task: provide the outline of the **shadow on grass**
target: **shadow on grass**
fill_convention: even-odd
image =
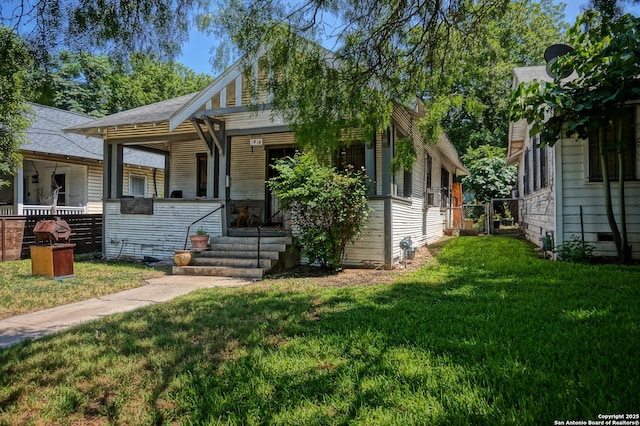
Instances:
[[[638,342],[640,338],[637,268],[596,269],[587,265],[567,266],[534,259],[526,246],[506,246],[510,260],[482,257],[492,252],[483,242],[461,259],[458,245],[448,246],[436,267],[409,275],[394,285],[357,288],[330,288],[281,286],[202,291],[170,303],[92,323],[56,337],[0,352],[0,424],[5,411],[9,419],[94,420],[129,423],[320,424],[553,424],[553,420],[596,419],[598,414],[635,412],[640,405]]]

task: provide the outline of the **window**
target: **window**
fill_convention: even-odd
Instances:
[[[146,194],[146,180],[145,176],[134,175],[130,175],[129,180],[129,195],[136,197],[144,197]]]
[[[548,185],[548,166],[547,149],[546,145],[540,148],[539,162],[540,160],[540,187],[545,189]]]
[[[624,157],[625,180],[636,180],[636,146],[634,126],[635,126],[635,107],[630,107],[625,109],[623,113],[614,120],[613,125],[606,129],[605,134],[605,149],[607,153],[607,162],[609,177],[612,181],[618,181],[618,154],[615,144],[617,129],[621,119],[623,125]],[[589,181],[594,182],[601,182],[603,179],[599,153],[599,131],[593,131],[589,137]]]
[[[412,195],[412,180],[413,176],[412,172],[408,172],[406,171],[404,172],[403,181],[403,196],[406,197],[411,197]]]
[[[449,206],[450,204],[449,184],[450,174],[448,170],[443,167],[441,169],[441,195],[442,199],[441,204],[442,207]]]
[[[355,143],[345,147],[341,147],[338,152],[334,156],[334,165],[340,172],[352,166],[354,171],[359,171],[365,168],[365,145],[361,143]]]
[[[529,175],[530,161],[530,152],[529,148],[526,148],[525,151],[524,155],[523,176],[523,191],[525,195],[526,195],[530,193]]]
[[[538,178],[538,173],[539,157],[538,159],[539,149],[536,145],[539,138],[537,136],[533,141],[532,151],[533,159],[532,165],[533,183],[533,190],[536,191],[540,188]]]
[[[432,158],[430,155],[426,155],[424,159],[425,181],[425,197],[424,202],[426,206],[431,206],[435,205],[436,201],[435,193],[432,187]]]
[[[197,176],[197,180],[196,197],[207,197],[207,172],[208,158],[207,154],[203,153],[196,154],[197,166],[197,171],[196,169]]]

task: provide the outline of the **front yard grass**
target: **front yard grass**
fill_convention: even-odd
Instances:
[[[579,265],[537,259],[530,245],[520,240],[497,237],[464,237],[449,241],[438,254],[436,264],[403,276],[393,284],[322,288],[307,279],[272,280],[241,288],[202,290],[173,301],[96,321],[38,341],[24,343],[0,352],[0,424],[46,423],[65,424],[280,424],[443,425],[554,424],[554,420],[597,420],[599,414],[631,414],[640,412],[640,269],[636,267]]]
[[[31,260],[18,261],[0,262],[0,319],[6,318],[105,295],[144,285],[146,279],[165,275],[166,271],[131,263],[110,263],[99,261],[74,261],[74,277],[62,279],[55,279],[31,276]]]

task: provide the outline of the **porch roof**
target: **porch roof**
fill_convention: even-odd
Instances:
[[[196,92],[167,100],[140,107],[110,115],[93,121],[64,128],[64,132],[79,133],[83,134],[96,132],[90,132],[95,129],[119,126],[166,122],[170,121],[171,117],[178,111],[199,92]]]
[[[73,126],[91,126],[98,120],[86,115],[37,104],[29,103],[30,107],[34,113],[29,127],[26,132],[27,140],[21,147],[23,154],[30,153],[37,154],[47,154],[86,159],[103,160],[103,141],[99,138],[74,134],[64,134],[63,129]],[[164,168],[164,157],[155,154],[134,149],[124,148],[124,163],[133,165],[157,168]]]
[[[457,151],[455,147],[446,134],[444,134],[439,140],[437,144],[436,143],[436,148],[452,162],[455,168],[456,175],[470,175],[470,171],[466,168],[460,160]]]

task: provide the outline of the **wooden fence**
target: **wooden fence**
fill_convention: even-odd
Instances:
[[[74,254],[78,254],[96,252],[102,252],[102,238],[103,218],[102,214],[72,214],[70,215],[56,215],[67,222],[73,234],[70,239],[70,242],[76,244],[74,250]],[[33,231],[36,223],[41,220],[54,220],[54,215],[39,215],[37,216],[27,216],[25,225],[21,257],[27,260],[30,256],[30,251],[29,247],[35,243],[35,238]]]

